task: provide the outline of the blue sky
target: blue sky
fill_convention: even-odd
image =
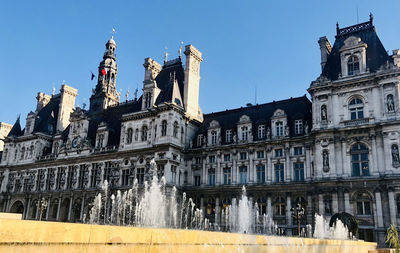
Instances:
[[[203,61],[201,65],[200,104],[205,113],[240,107],[249,102],[254,103],[257,86],[257,102],[261,103],[304,95],[311,82],[320,75],[320,54],[317,39],[325,34],[333,44],[337,21],[342,28],[357,23],[357,8],[360,22],[368,21],[370,11],[375,15],[374,23],[381,40],[387,50],[400,48],[399,26],[400,22],[400,0],[386,1],[270,1],[215,1],[201,0],[172,1],[160,0],[134,1],[39,1],[7,1],[2,3],[0,11],[0,44],[2,60],[0,60],[0,121],[13,123],[20,113],[23,126],[28,112],[35,109],[37,92],[41,91],[51,95],[53,85],[58,92],[63,80],[69,85],[78,89],[77,103],[87,103],[96,81],[90,81],[90,71],[95,72],[105,50],[104,44],[110,38],[112,26],[116,28],[118,74],[116,87],[124,93],[130,88],[132,98],[134,89],[138,86],[140,95],[144,73],[143,62],[145,57],[151,57],[161,63],[163,59],[164,47],[168,48],[170,58],[175,58],[181,41],[195,45],[203,54]]]

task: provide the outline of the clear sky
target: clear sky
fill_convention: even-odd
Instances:
[[[19,113],[24,126],[27,113],[35,109],[37,92],[41,91],[50,94],[54,85],[58,93],[64,79],[66,84],[78,89],[77,102],[89,104],[89,98],[96,81],[90,81],[90,70],[97,74],[97,68],[105,49],[104,45],[111,35],[112,26],[116,28],[117,58],[118,67],[117,88],[122,90],[122,100],[129,87],[132,99],[134,89],[138,86],[140,95],[144,76],[143,59],[150,56],[162,64],[164,48],[168,48],[170,59],[175,58],[181,41],[195,45],[203,54],[203,61],[201,65],[200,104],[205,113],[240,107],[249,102],[254,103],[257,88],[257,104],[304,95],[311,82],[320,75],[320,54],[317,42],[319,37],[327,35],[333,45],[336,21],[342,28],[357,23],[357,8],[360,22],[366,22],[371,11],[374,16],[374,23],[381,40],[387,50],[400,48],[400,0],[382,1],[357,0],[323,1],[289,1],[203,0],[199,1],[191,0],[174,1],[170,0],[104,1],[95,0],[37,1],[3,1],[0,8],[0,46],[1,50],[0,71],[0,121],[14,123]]]

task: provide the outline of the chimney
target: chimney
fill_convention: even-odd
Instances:
[[[325,36],[319,38],[318,43],[320,47],[321,55],[321,69],[322,71],[327,61],[327,59],[332,49],[331,43],[330,43],[328,38]]]
[[[399,49],[395,49],[394,51],[393,49],[393,57],[392,55],[393,59],[394,65],[400,68],[400,51]]]
[[[200,71],[200,64],[202,61],[202,53],[192,45],[186,45],[184,53],[186,56],[186,67],[184,77],[184,105],[186,112],[190,117],[200,121],[204,120],[199,105],[199,93]]]
[[[57,123],[57,131],[63,132],[65,129],[69,124],[70,122],[70,115],[74,108],[75,104],[75,99],[77,95],[77,89],[75,89],[69,86],[64,84],[61,88],[60,93],[61,91],[61,96],[60,100],[58,116]]]
[[[145,74],[144,81],[149,81],[155,78],[161,70],[161,65],[151,58],[145,58],[145,62],[143,65],[145,68]]]
[[[37,104],[36,111],[39,111],[40,110],[47,105],[48,101],[49,102],[51,98],[51,96],[49,95],[44,94],[46,93],[38,92],[38,94],[36,98],[37,100]]]

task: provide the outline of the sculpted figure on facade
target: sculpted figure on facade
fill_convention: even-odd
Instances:
[[[400,161],[398,145],[394,144],[393,143],[391,151],[392,155],[392,161],[393,167],[400,167]]]
[[[322,105],[321,110],[321,119],[322,121],[326,121],[327,119],[327,109],[326,105]]]
[[[329,170],[329,154],[328,150],[323,150],[322,156],[323,160],[323,170],[324,172],[328,172]]]
[[[393,97],[392,95],[388,95],[387,98],[387,109],[389,112],[393,112],[394,110],[394,106],[395,108],[394,103]]]

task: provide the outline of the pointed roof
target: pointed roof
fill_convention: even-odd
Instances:
[[[23,135],[23,131],[21,130],[20,119],[20,114],[17,118],[17,119],[13,126],[8,135],[8,137],[13,137],[11,136],[16,137],[21,136]]]
[[[332,48],[331,52],[328,57],[327,61],[322,71],[321,75],[326,77],[331,80],[337,80],[341,71],[341,67],[340,50],[344,44],[344,41],[351,36],[359,37],[363,43],[367,44],[366,54],[367,62],[366,60],[367,67],[370,72],[374,72],[389,61],[390,62],[392,61],[384,47],[381,42],[376,32],[375,26],[373,24],[373,19],[370,15],[370,21],[339,29],[338,23],[337,25],[337,34],[335,37],[336,39]]]

